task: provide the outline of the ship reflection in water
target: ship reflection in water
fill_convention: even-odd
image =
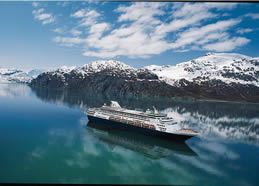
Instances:
[[[154,159],[158,159],[162,158],[167,157],[171,154],[176,154],[192,156],[198,156],[188,145],[183,142],[173,142],[165,139],[155,138],[142,134],[134,133],[124,130],[109,126],[105,124],[95,122],[88,122],[87,127],[88,131],[95,136],[102,142],[107,144],[111,147],[117,145],[143,154],[147,157]]]

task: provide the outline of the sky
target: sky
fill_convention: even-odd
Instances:
[[[21,69],[27,71],[33,69],[52,69],[64,66],[81,66],[93,61],[111,59],[121,61],[133,67],[138,68],[152,64],[159,65],[173,65],[202,56],[209,52],[223,52],[238,53],[253,57],[259,57],[259,3],[199,3],[189,2],[185,3],[173,2],[107,2],[90,0],[92,1],[44,1],[0,2],[0,67]]]

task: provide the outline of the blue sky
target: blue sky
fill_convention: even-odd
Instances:
[[[152,64],[163,65],[172,65],[198,57],[210,52],[228,52],[239,53],[254,57],[259,57],[259,3],[253,3],[190,3],[127,2],[97,2],[93,1],[85,2],[80,1],[52,2],[0,2],[0,67],[15,68],[26,70],[38,68],[45,69],[57,68],[64,65],[69,66],[80,66],[95,60],[104,59],[115,59],[137,68]]]

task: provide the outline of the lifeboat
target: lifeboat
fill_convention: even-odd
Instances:
[[[142,124],[139,122],[134,123],[138,126],[140,126]]]
[[[127,123],[127,120],[123,119],[119,120],[123,123]]]
[[[120,121],[119,120],[121,119],[119,117],[114,120]]]
[[[109,119],[114,121],[115,120],[117,119],[114,117],[110,117]]]
[[[151,130],[152,129],[155,129],[155,126],[154,125],[150,125]]]
[[[128,120],[128,124],[133,125],[135,123],[132,121]]]
[[[148,129],[149,125],[145,123],[144,126],[145,127],[147,127]]]

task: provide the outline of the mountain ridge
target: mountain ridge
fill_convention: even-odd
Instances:
[[[231,53],[208,53],[208,54],[192,60],[174,65],[159,66],[157,65],[146,66],[142,68],[147,69],[156,74],[163,80],[172,85],[176,85],[177,80],[184,79],[191,81],[199,80],[200,81],[213,80],[211,79],[221,80],[226,83],[232,83],[250,84],[259,87],[259,79],[258,81],[259,73],[259,58],[254,58],[247,56],[239,54]]]
[[[26,83],[31,81],[32,77],[30,76],[26,73],[21,70],[16,69],[12,69],[4,68],[0,67],[0,83]]]
[[[259,102],[259,58],[254,58],[240,54],[230,53],[208,53],[208,54],[192,60],[174,65],[159,66],[157,65],[148,66],[138,69],[133,68],[119,61],[111,60],[100,60],[78,67],[66,67],[40,74],[37,78],[32,80],[30,84],[33,87],[64,88],[75,88],[84,91],[95,91],[105,93],[132,94],[136,96],[144,95],[174,97],[189,97],[197,99],[213,99],[231,101],[254,101]]]

